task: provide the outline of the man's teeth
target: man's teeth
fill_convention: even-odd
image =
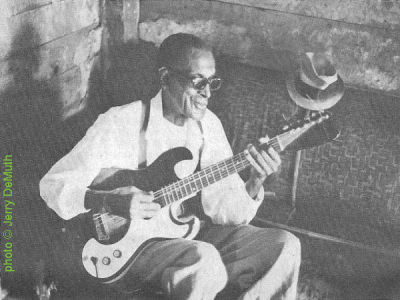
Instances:
[[[207,104],[199,103],[200,102],[195,102],[195,107],[201,109],[202,109],[206,108]]]

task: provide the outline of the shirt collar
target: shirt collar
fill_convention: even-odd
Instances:
[[[164,117],[163,113],[162,96],[162,90],[160,90],[155,97],[150,100],[151,101],[150,108],[149,121],[145,136],[146,140],[150,140],[150,139],[154,140],[159,139],[157,140],[168,138],[163,134],[163,130],[162,130],[164,122],[168,122]],[[191,125],[191,123],[196,123],[196,121],[189,119],[188,121]],[[199,123],[203,123],[202,119]],[[206,117],[208,110],[205,116]],[[198,125],[193,125],[196,126]]]
[[[146,140],[151,139],[159,139],[163,137],[162,133],[160,129],[163,119],[162,95],[162,90],[160,90],[155,97],[150,100],[150,108],[149,121],[145,136]]]

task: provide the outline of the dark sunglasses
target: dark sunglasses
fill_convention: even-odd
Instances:
[[[209,86],[211,91],[214,91],[219,90],[222,84],[222,79],[217,77],[213,76],[209,78],[206,78],[199,75],[192,75],[188,74],[185,72],[180,70],[169,68],[167,69],[172,73],[179,75],[180,77],[190,81],[192,85],[193,88],[198,91],[201,91],[205,89],[208,84]]]

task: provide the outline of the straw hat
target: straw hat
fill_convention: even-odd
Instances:
[[[302,55],[300,61],[300,69],[286,80],[287,89],[292,100],[298,105],[306,109],[319,111],[331,108],[333,106],[341,99],[344,93],[344,84],[331,62],[326,58],[324,54],[309,52]]]

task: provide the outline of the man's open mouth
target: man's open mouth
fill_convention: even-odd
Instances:
[[[194,101],[194,106],[198,109],[205,109],[207,107],[207,103],[195,102]]]

